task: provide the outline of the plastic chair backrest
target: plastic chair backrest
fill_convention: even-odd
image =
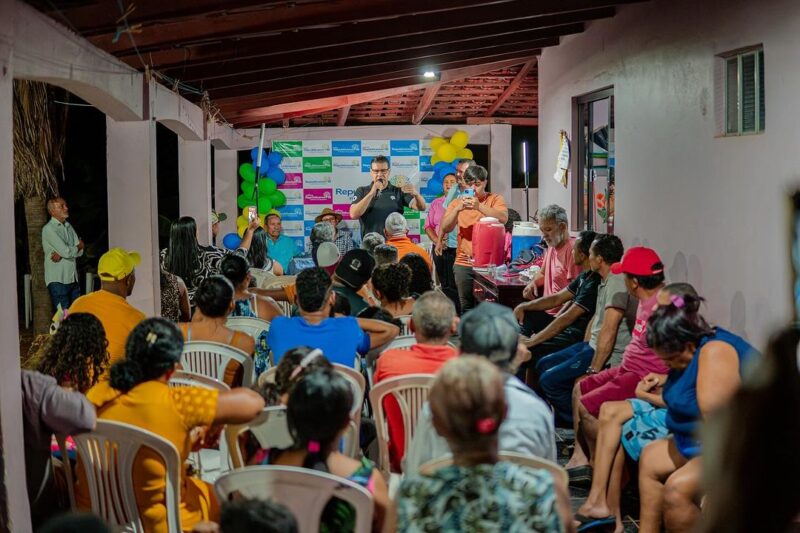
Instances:
[[[402,322],[402,327],[400,330],[399,336],[413,336],[413,333],[411,332],[409,324],[412,317],[411,315],[402,315],[394,317]]]
[[[91,512],[98,515],[117,531],[140,533],[144,531],[136,500],[132,474],[134,461],[139,450],[143,447],[150,449],[160,456],[166,467],[166,487],[165,494],[166,520],[169,531],[181,531],[180,516],[180,458],[177,450],[172,443],[156,434],[133,425],[98,419],[95,431],[73,436],[84,470],[91,502]]]
[[[388,427],[383,402],[384,398],[391,395],[396,399],[402,415],[404,428],[404,449],[408,449],[410,443],[413,437],[421,408],[426,401],[435,376],[431,374],[410,374],[389,379],[377,383],[369,393],[370,401],[373,407],[379,450],[379,467],[382,472],[389,473],[390,467],[388,444],[389,438]]]
[[[74,474],[71,462],[68,453],[68,449],[65,436],[57,434],[55,436],[61,455],[61,462],[63,466],[66,481],[69,504],[72,511],[76,511],[77,509],[74,492]],[[51,468],[55,469],[54,464],[51,459]]]
[[[400,349],[406,350],[417,344],[416,336],[410,335],[405,335],[403,336],[399,336],[394,339],[381,350],[381,354],[389,350]]]
[[[226,321],[226,326],[232,330],[244,332],[255,339],[264,331],[268,331],[270,327],[270,322],[259,318],[253,317],[239,316],[241,317],[229,317]]]
[[[224,431],[224,436],[230,456],[230,461],[232,468],[237,469],[245,466],[245,461],[238,440],[241,434],[249,430],[261,448],[288,448],[293,444],[293,440],[289,432],[285,406],[272,406],[264,408],[260,414],[248,423],[237,425],[227,425]]]
[[[215,390],[222,392],[230,390],[230,387],[222,381],[204,375],[191,372],[178,370],[173,373],[168,383],[170,387],[197,387]]]
[[[510,462],[535,469],[543,469],[549,471],[556,481],[561,481],[566,487],[568,484],[568,473],[563,467],[549,460],[516,452],[504,451],[498,452],[498,459],[502,461]],[[418,474],[428,475],[443,467],[451,465],[453,461],[452,455],[448,454],[444,456],[430,461],[420,466]]]
[[[252,357],[240,350],[225,344],[209,341],[191,341],[185,343],[181,357],[181,365],[184,370],[216,379],[222,381],[224,377],[227,365],[232,361],[238,362],[243,368],[243,374],[242,387],[248,387],[252,384],[254,363]]]
[[[374,508],[373,498],[367,489],[352,481],[327,473],[295,467],[270,465],[268,466],[250,466],[224,474],[215,482],[215,490],[220,502],[229,501],[235,494],[245,498],[272,499],[287,506],[297,519],[299,533],[320,532],[320,521],[323,510],[332,497],[350,503],[356,514],[355,533],[367,533],[371,531]]]
[[[360,446],[360,425],[361,413],[364,402],[366,387],[366,381],[363,375],[352,368],[339,364],[334,363],[333,366],[336,372],[343,376],[350,383],[353,394],[354,401],[351,411],[351,420],[343,436],[343,440],[342,453],[351,457],[357,457]]]

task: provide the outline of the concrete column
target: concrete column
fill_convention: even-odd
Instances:
[[[29,503],[27,499],[21,399],[19,337],[17,319],[17,298],[15,253],[11,252],[15,249],[14,219],[13,151],[13,56],[15,5],[11,0],[0,0],[0,56],[0,246],[8,253],[0,254],[0,294],[4,295],[0,309],[5,319],[0,322],[0,382],[0,431],[2,459],[4,469],[2,481],[7,498],[7,509],[0,510],[0,530],[4,527],[11,531],[31,531]],[[4,526],[2,522],[7,515],[9,524]]]
[[[188,141],[179,137],[178,141],[179,163],[179,182],[180,216],[192,216],[197,223],[198,233],[198,242],[202,245],[208,245],[211,241],[211,224],[210,219],[211,203],[211,150],[210,141]]]
[[[160,287],[159,266],[156,165],[156,123],[152,120],[129,122],[117,122],[107,117],[107,142],[109,246],[138,251],[142,257],[142,261],[136,272],[136,283],[133,294],[127,300],[148,316],[160,316]]]
[[[511,125],[499,124],[492,124],[490,127],[490,138],[489,156],[490,164],[489,173],[491,181],[491,191],[502,196],[505,200],[507,205],[511,206],[512,198],[511,167]]]
[[[216,149],[214,158],[215,162],[214,176],[215,190],[215,208],[218,213],[225,213],[228,217],[226,221],[221,224],[217,246],[221,246],[221,240],[224,235],[237,231],[236,220],[239,214],[237,203],[238,190],[237,183],[237,151]]]

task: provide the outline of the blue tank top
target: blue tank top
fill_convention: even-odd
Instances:
[[[705,344],[712,341],[722,341],[732,346],[738,355],[740,375],[744,364],[754,356],[759,355],[757,351],[742,338],[722,328],[716,327],[713,334],[702,339],[699,344],[689,365],[684,370],[670,370],[663,391],[663,399],[667,406],[666,424],[673,436],[679,451],[687,458],[692,458],[700,454],[701,450],[699,441],[696,436],[701,414],[697,399],[696,387],[700,353]]]

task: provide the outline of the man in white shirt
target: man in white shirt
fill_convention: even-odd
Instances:
[[[67,309],[80,295],[80,287],[77,274],[76,258],[84,254],[84,244],[67,219],[69,215],[69,210],[66,202],[63,198],[57,197],[47,201],[47,208],[51,218],[42,230],[42,244],[44,255],[44,270],[45,282],[51,297],[54,312],[60,303],[62,309]]]

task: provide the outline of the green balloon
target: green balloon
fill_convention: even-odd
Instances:
[[[239,174],[242,178],[244,180],[251,183],[255,181],[255,171],[250,163],[243,163],[239,168]]]
[[[271,179],[265,178],[258,181],[259,191],[259,196],[269,196],[274,193],[277,189],[277,185],[275,181]]]
[[[245,207],[252,206],[256,205],[254,199],[243,194],[238,196],[237,203],[238,207],[244,209]]]
[[[255,184],[244,180],[241,184],[241,190],[244,195],[249,198],[253,198]]]
[[[268,197],[272,204],[273,208],[283,207],[286,203],[286,196],[281,190],[277,190]]]
[[[265,214],[269,212],[272,208],[272,204],[268,197],[261,196],[258,201],[258,209],[260,214]]]

